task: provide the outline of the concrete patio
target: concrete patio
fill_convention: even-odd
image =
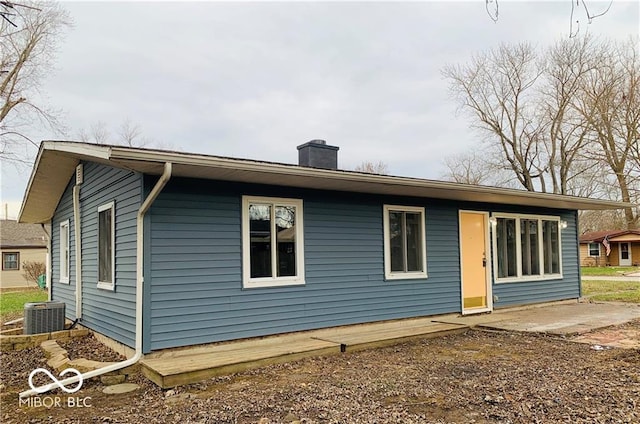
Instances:
[[[517,309],[506,309],[484,314],[463,316],[456,314],[355,325],[199,346],[177,350],[162,351],[148,355],[141,361],[143,373],[162,388],[167,388],[201,381],[215,376],[229,374],[270,364],[287,362],[307,357],[345,352],[394,344],[416,339],[434,337],[463,332],[475,327],[497,330],[525,332],[538,332],[567,337],[571,337],[624,323],[640,317],[640,304],[602,303],[580,303],[569,301]],[[618,341],[611,346],[626,347],[635,347],[634,342]],[[578,342],[591,343],[598,338],[576,338]],[[622,337],[636,337],[622,332]]]
[[[568,337],[624,323],[640,317],[640,305],[629,303],[578,303],[574,301],[570,303],[560,303],[524,309],[508,309],[496,311],[490,314],[467,316],[456,316],[436,317],[432,319],[438,322],[464,324],[470,327],[478,327],[498,330],[545,333]]]

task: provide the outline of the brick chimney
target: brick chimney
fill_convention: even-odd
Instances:
[[[299,154],[299,165],[308,167],[330,169],[337,169],[337,153],[339,147],[327,145],[325,140],[321,140],[315,139],[301,145],[297,146]]]

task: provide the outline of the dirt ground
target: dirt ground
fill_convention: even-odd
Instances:
[[[140,375],[135,375],[129,380],[141,386],[133,393],[117,395],[102,394],[103,385],[95,379],[86,382],[78,393],[68,395],[58,390],[40,397],[61,398],[61,406],[49,408],[19,405],[18,392],[28,389],[28,375],[33,368],[45,366],[40,348],[1,354],[0,394],[2,423],[150,423],[154,422],[211,423],[481,423],[640,423],[640,349],[603,348],[589,344],[581,344],[545,335],[470,330],[466,333],[359,352],[307,359],[213,379],[200,383],[163,391]],[[118,357],[92,338],[87,338],[63,345],[73,358],[79,355],[99,360],[112,360]],[[640,319],[614,329],[640,332]],[[83,408],[68,406],[68,397],[83,399]]]

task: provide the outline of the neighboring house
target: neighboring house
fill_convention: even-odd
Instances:
[[[2,269],[0,273],[0,288],[33,287],[37,287],[36,281],[29,281],[24,277],[23,262],[39,262],[46,265],[47,251],[47,240],[45,231],[40,224],[20,224],[16,221],[12,220],[0,220],[0,247],[2,259]]]
[[[21,210],[19,221],[52,224],[52,299],[65,302],[68,319],[81,318],[81,324],[144,353],[161,349],[334,326],[448,313],[476,313],[516,305],[579,298],[580,292],[577,222],[577,209],[616,209],[627,204],[515,190],[337,170],[337,148],[315,140],[298,147],[300,166],[140,148],[47,141],[41,144]]]
[[[580,258],[582,266],[640,266],[640,230],[637,229],[633,230],[614,230],[591,232],[582,234],[579,239],[580,243]],[[606,246],[607,242],[610,250],[608,256]]]

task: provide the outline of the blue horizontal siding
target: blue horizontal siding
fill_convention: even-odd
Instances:
[[[64,302],[66,318],[75,320],[76,314],[75,289],[76,285],[76,240],[75,227],[73,215],[73,200],[72,191],[75,178],[71,178],[57,206],[52,220],[51,239],[51,267],[52,289],[52,300]],[[69,220],[69,284],[60,283],[60,224],[66,220]]]
[[[141,204],[142,178],[140,174],[125,170],[92,163],[84,163],[84,182],[81,189],[82,240],[83,262],[83,324],[124,344],[133,347],[135,343],[135,312],[136,274],[136,215]],[[113,201],[115,202],[115,291],[97,289],[98,273],[98,207]]]
[[[575,219],[572,212],[478,204],[464,204],[423,199],[406,199],[282,189],[193,180],[173,179],[150,209],[146,236],[148,243],[145,278],[148,284],[144,351],[332,326],[460,311],[460,282],[458,234],[458,213],[460,209],[559,215],[570,224],[562,235],[564,280],[493,285],[497,297],[496,307],[577,296],[577,261],[575,243]],[[242,290],[241,197],[246,195],[303,198],[304,218],[305,285]],[[427,267],[428,279],[384,281],[382,212],[384,203],[426,207]]]
[[[84,180],[80,190],[80,211],[82,259],[82,325],[106,335],[128,346],[134,346],[135,336],[136,247],[136,215],[141,203],[142,185],[142,175],[125,170],[88,162],[83,164]],[[71,246],[71,256],[70,285],[55,284],[59,277],[58,257],[59,253],[59,230],[53,231],[52,245],[53,273],[54,280],[53,291],[53,299],[65,302],[69,319],[75,317],[75,229],[73,221],[73,187],[76,175],[72,176],[56,210],[53,220],[54,229],[59,227],[59,223],[66,219],[70,219]],[[98,206],[115,201],[115,291],[97,289],[98,275]]]
[[[459,209],[558,215],[570,225],[562,233],[563,278],[559,280],[494,284],[495,307],[578,297],[579,277],[576,241],[576,220],[574,212],[416,199],[392,198],[263,187],[196,180],[173,179],[160,195],[145,220],[145,280],[144,351],[332,326],[460,311],[460,281],[458,235],[458,213]],[[83,250],[83,324],[132,347],[135,334],[136,216],[142,196],[142,177],[128,171],[87,163],[81,195]],[[242,290],[241,194],[299,198],[304,201],[305,286]],[[427,279],[384,281],[382,213],[384,203],[426,207]],[[71,180],[53,218],[52,250],[54,299],[66,301],[68,317],[74,316],[75,267],[72,186]],[[116,291],[97,290],[97,207],[112,200],[116,202]],[[58,285],[59,222],[71,219],[71,285]],[[146,177],[144,190],[149,191],[156,178]]]
[[[428,279],[384,281],[382,210],[385,198],[343,196],[320,192],[286,193],[224,183],[177,179],[170,182],[153,205],[149,214],[149,268],[145,275],[150,281],[145,351],[157,349],[331,326],[460,311],[457,235],[457,209],[429,204],[411,199],[392,199],[388,203],[426,206],[428,265]],[[302,198],[304,202],[305,286],[242,290],[241,194]]]

